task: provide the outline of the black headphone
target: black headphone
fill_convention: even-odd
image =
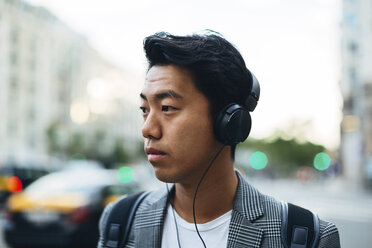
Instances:
[[[216,120],[214,124],[214,131],[217,139],[222,143],[226,145],[235,145],[239,143],[244,141],[248,136],[250,132],[252,123],[250,113],[248,112],[253,112],[257,105],[259,99],[260,93],[260,86],[258,81],[254,75],[247,69],[252,79],[252,85],[250,93],[245,101],[243,106],[239,104],[233,103],[229,104],[222,109],[217,116]]]

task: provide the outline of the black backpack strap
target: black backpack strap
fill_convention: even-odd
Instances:
[[[319,219],[314,213],[309,210],[300,207],[290,203],[282,202],[282,226],[281,234],[282,242],[285,248],[314,248],[317,246],[319,238]]]
[[[149,192],[140,192],[128,196],[124,196],[118,199],[114,204],[111,210],[108,214],[107,220],[104,232],[104,243],[105,247],[110,248],[115,248],[124,247],[128,239],[135,213],[139,205]]]

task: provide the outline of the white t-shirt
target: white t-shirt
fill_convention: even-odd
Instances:
[[[178,229],[179,237],[181,248],[189,248],[187,247],[195,248],[204,247],[202,242],[199,237],[195,229],[194,223],[190,223],[181,218],[172,208],[170,204],[169,204],[165,218],[162,239],[162,248],[178,248],[176,225],[174,219],[174,214],[176,220]],[[227,248],[227,243],[229,226],[232,214],[232,209],[230,211],[215,219],[209,222],[202,224],[197,224],[199,232],[205,243],[208,248]]]

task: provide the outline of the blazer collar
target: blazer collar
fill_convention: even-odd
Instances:
[[[148,247],[161,248],[161,240],[163,231],[164,219],[167,207],[167,191],[161,189],[150,194],[145,200],[146,202],[144,206],[140,206],[136,215],[136,219],[135,232],[138,236],[135,247]]]
[[[236,247],[259,247],[260,245],[263,233],[264,230],[254,225],[254,221],[265,214],[260,192],[255,188],[248,184],[241,174],[237,171],[236,173],[238,177],[238,185],[235,197],[232,217],[229,228],[228,241],[227,247],[231,248]],[[163,229],[164,219],[167,207],[167,190],[160,190],[148,196],[146,206],[140,208],[136,218],[138,218],[137,223],[135,228],[141,238],[136,240],[136,247],[161,247],[161,241]],[[171,190],[175,190],[173,186]]]
[[[243,177],[239,171],[235,171],[238,177],[238,185],[235,197],[234,204],[234,210],[238,212],[248,220],[253,221],[260,217],[264,214],[264,209],[261,197],[262,197],[261,193],[256,189],[249,184]]]
[[[238,177],[238,185],[235,197],[233,211],[231,221],[229,226],[229,230],[227,247],[229,248],[246,247],[259,248],[262,240],[264,230],[255,225],[254,221],[261,217],[264,213],[264,209],[261,198],[261,194],[254,188],[247,183],[241,174],[237,171],[236,173]]]

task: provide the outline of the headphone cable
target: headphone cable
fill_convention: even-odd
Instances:
[[[206,248],[206,245],[204,241],[199,232],[196,221],[195,206],[196,196],[199,188],[202,181],[206,175],[211,166],[222,151],[225,146],[225,144],[224,143],[218,152],[217,152],[215,156],[210,163],[204,172],[198,183],[194,194],[193,203],[193,215],[195,228],[198,235],[203,244],[204,248]]]

